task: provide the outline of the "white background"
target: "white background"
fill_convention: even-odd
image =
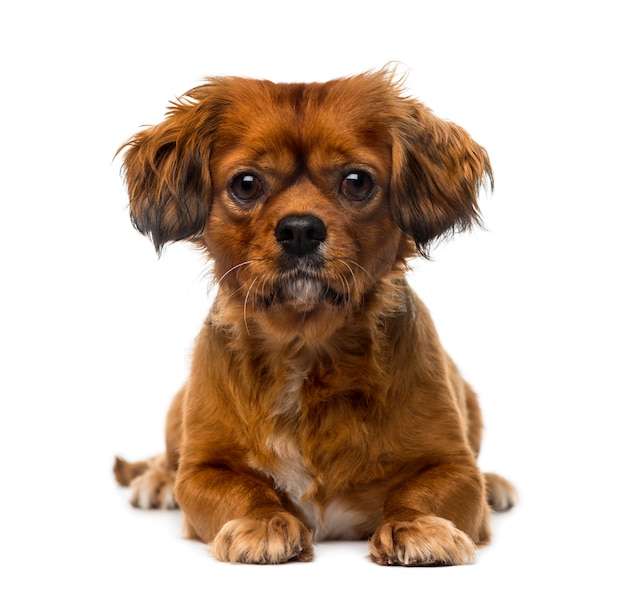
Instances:
[[[62,587],[67,588],[216,588],[225,583],[266,587],[291,584],[404,587],[563,588],[574,582],[605,588],[624,588],[624,343],[625,97],[624,18],[615,1],[406,1],[215,2],[110,0],[103,2],[4,2],[0,17],[1,84],[0,103],[0,355],[0,588]],[[131,227],[115,149],[142,125],[159,123],[169,100],[198,84],[204,75],[244,75],[284,81],[323,80],[377,68],[395,59],[409,69],[408,88],[441,116],[462,124],[489,152],[496,175],[496,192],[482,201],[487,230],[460,236],[436,248],[432,262],[416,262],[411,281],[432,312],[446,346],[480,394],[487,427],[481,466],[509,476],[519,487],[521,502],[512,513],[494,518],[494,540],[473,566],[454,568],[382,568],[367,561],[365,543],[320,543],[314,563],[279,566],[233,566],[216,562],[201,544],[181,539],[179,513],[144,513],[131,509],[110,474],[116,452],[138,460],[161,450],[164,415],[172,395],[185,378],[191,346],[208,307],[207,265],[185,245],[171,246],[159,261],[148,241]]]

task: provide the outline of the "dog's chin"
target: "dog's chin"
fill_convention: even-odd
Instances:
[[[259,311],[273,311],[282,310],[287,313],[291,312],[303,316],[315,315],[315,312],[323,308],[344,306],[348,300],[347,296],[332,288],[322,274],[302,272],[289,272],[278,277],[271,285],[265,284],[261,290],[254,291],[256,306]]]
[[[269,306],[280,306],[290,308],[297,312],[304,313],[310,313],[323,306],[340,306],[345,304],[345,297],[317,278],[303,275],[290,278],[281,283],[276,292],[267,302]]]
[[[350,308],[350,297],[332,288],[324,278],[316,275],[300,274],[281,277],[270,291],[266,286],[264,298],[255,298],[253,306],[246,314],[249,330],[253,316],[257,327],[265,337],[270,339],[274,344],[291,342],[295,338],[300,338],[307,342],[320,342],[329,339],[345,321]]]

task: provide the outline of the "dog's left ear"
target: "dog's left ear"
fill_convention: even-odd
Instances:
[[[475,143],[465,130],[454,124],[440,119],[418,101],[404,99],[403,114],[394,134],[392,155],[393,161],[390,191],[391,203],[400,228],[413,238],[419,252],[425,255],[430,241],[449,233],[468,229],[473,223],[481,223],[477,201],[478,193],[485,180],[493,187],[493,177],[487,153],[482,147]]]
[[[138,133],[117,152],[123,151],[123,170],[129,194],[131,219],[138,230],[151,238],[158,253],[169,242],[195,238],[202,232],[209,214],[211,198],[211,182],[209,170],[209,156],[223,98],[218,83],[210,82],[193,90],[171,106],[165,120]]]

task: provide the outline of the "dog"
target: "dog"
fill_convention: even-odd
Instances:
[[[490,511],[505,511],[515,503],[515,489],[505,478],[478,469],[482,422],[477,398],[441,345],[426,307],[409,287],[405,276],[411,257],[428,257],[432,242],[480,223],[478,193],[494,184],[488,154],[460,127],[437,117],[419,101],[408,96],[393,71],[386,69],[320,83],[282,83],[234,77],[211,77],[172,104],[163,122],[140,131],[120,148],[133,223],[140,232],[150,237],[159,253],[167,243],[186,240],[206,251],[219,289],[195,345],[188,381],[175,397],[166,420],[166,453],[135,464],[117,457],[114,472],[119,484],[131,486],[131,504],[143,508],[182,508],[186,535],[210,545],[215,558],[226,562],[275,563],[312,560],[314,543],[326,539],[369,539],[370,559],[382,565],[452,565],[472,562],[477,548],[490,541]]]

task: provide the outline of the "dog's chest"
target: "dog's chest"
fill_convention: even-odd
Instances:
[[[249,465],[272,480],[276,489],[286,495],[301,512],[306,523],[312,530],[316,540],[332,538],[339,539],[356,539],[362,536],[363,525],[370,517],[349,502],[346,498],[333,496],[332,486],[328,479],[329,473],[324,471],[324,466],[318,463],[309,441],[307,453],[303,450],[302,431],[312,426],[302,424],[302,397],[305,393],[308,373],[303,370],[291,370],[272,417],[268,417],[264,438],[258,441],[260,445],[258,456],[249,455]]]
[[[287,495],[290,500],[301,512],[305,522],[313,532],[315,540],[330,539],[357,539],[362,537],[363,526],[371,517],[344,498],[334,497],[324,485],[323,474],[317,472],[304,457],[298,444],[288,435],[274,434],[265,441],[272,459],[261,471],[273,480],[275,488]]]

